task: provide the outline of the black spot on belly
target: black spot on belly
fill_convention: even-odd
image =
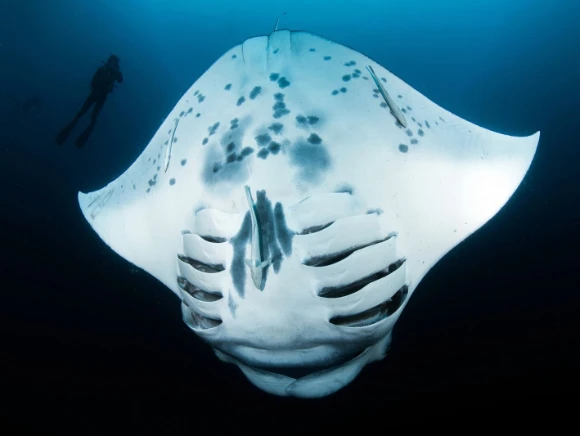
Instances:
[[[176,179],[175,178],[171,178],[169,181],[169,185],[171,186],[175,185],[176,181]]]
[[[310,52],[314,52],[317,50],[314,48],[310,48],[309,50]]]
[[[382,102],[380,103],[380,107],[385,108],[387,108],[388,105],[386,104],[388,103]]]
[[[196,118],[199,118],[201,114],[199,113],[197,113],[196,116]]]
[[[231,83],[227,84],[224,88],[226,90],[230,90],[232,86],[232,84]]]
[[[241,106],[245,101],[245,96],[244,98],[243,96],[239,98],[236,104],[237,106]]]
[[[199,94],[199,90],[197,90],[194,92],[194,96],[197,96]]]
[[[425,121],[425,124],[427,128],[430,128],[430,125],[428,121]]]
[[[323,145],[314,145],[307,142],[299,142],[292,146],[289,151],[291,163],[299,169],[299,177],[303,180],[312,183],[318,182],[324,173],[331,165],[331,159],[329,153]]]
[[[216,123],[208,128],[209,136],[210,136],[214,135],[219,127],[220,123],[218,122],[216,122]]]
[[[236,161],[236,157],[235,153],[232,153],[228,155],[226,161],[227,163],[231,163],[235,161]]]
[[[275,134],[280,135],[283,129],[283,124],[279,123],[273,123],[267,128],[270,130]]]
[[[326,61],[330,60],[331,58],[331,56],[324,56],[323,60],[324,59]]]
[[[405,133],[407,134],[407,136],[411,137],[413,136],[413,132],[409,129],[407,129]]]
[[[203,139],[202,144],[202,145],[206,145],[208,141],[208,138],[207,137]]]
[[[194,108],[190,107],[187,112],[188,114],[192,113],[193,109]]]
[[[271,81],[275,82],[276,81],[277,81],[280,75],[277,73],[271,73],[269,77]]]
[[[401,108],[401,110],[403,113],[407,113],[407,110],[405,108]]]
[[[311,125],[318,123],[319,119],[318,117],[314,116],[308,116],[307,119],[308,119],[308,123]]]
[[[240,155],[244,157],[248,156],[253,153],[254,149],[250,147],[246,147],[241,151]]]
[[[316,145],[321,143],[322,141],[322,140],[317,134],[313,133],[307,139],[309,143],[314,144]]]
[[[418,133],[419,136],[424,136],[424,131],[422,129],[418,129],[417,133]]]
[[[398,148],[400,152],[405,153],[409,152],[408,151],[408,146],[404,144],[399,144]]]
[[[234,54],[233,56],[232,54],[232,59],[236,59],[237,57],[238,56]]]
[[[183,117],[185,115],[185,111],[181,111],[179,115],[179,117]]]
[[[349,74],[345,75],[343,75],[342,78],[342,80],[346,82],[351,80],[351,75]]]
[[[347,88],[343,87],[341,89],[340,87],[340,92],[345,93],[347,92]]]
[[[259,146],[264,147],[262,146],[266,146],[271,140],[271,136],[266,133],[255,136],[255,139]]]
[[[267,148],[263,148],[258,152],[257,156],[262,159],[266,159],[267,155],[268,157],[269,152]]]
[[[275,94],[274,95],[274,99],[280,101],[284,100],[284,94],[282,93],[277,93]]]
[[[187,159],[182,159],[180,163],[181,163],[181,166],[185,166],[187,162]]]
[[[297,117],[296,115],[296,120],[298,124],[302,125],[306,125],[307,123],[307,119],[306,117],[302,115],[298,115]]]
[[[233,152],[235,148],[235,144],[234,142],[230,142],[226,147],[226,151],[229,153]]]
[[[271,153],[275,155],[278,154],[279,150],[280,150],[281,146],[280,144],[274,141],[272,141],[268,147],[268,149]]]
[[[332,93],[333,97],[334,96],[339,94],[339,91],[337,90],[333,90]]]
[[[412,138],[410,142],[412,142],[410,143],[414,145],[418,144],[418,140],[414,138]]]
[[[276,49],[272,52],[275,54],[277,54],[279,51],[279,49]]]
[[[278,84],[281,89],[282,87],[282,89],[287,87],[290,86],[290,82],[284,77],[280,77],[282,78],[278,79]]]
[[[249,96],[251,100],[254,100],[260,93],[261,95],[261,87],[259,86],[257,86],[253,88]]]

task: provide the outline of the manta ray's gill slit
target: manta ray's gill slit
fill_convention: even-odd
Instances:
[[[196,286],[189,282],[186,278],[179,276],[177,279],[178,286],[185,292],[195,299],[200,301],[207,302],[214,302],[219,300],[223,298],[223,295],[206,291]]]
[[[301,230],[303,231],[298,232],[297,235],[306,235],[322,231],[330,226],[334,223],[334,221],[321,225],[314,226]]]
[[[400,308],[407,298],[408,292],[408,286],[404,285],[388,300],[372,308],[357,314],[333,317],[328,321],[335,325],[346,327],[363,327],[378,323],[395,313]]]
[[[345,259],[354,253],[362,250],[366,248],[386,241],[392,237],[391,234],[385,238],[381,239],[365,244],[352,247],[342,252],[336,253],[332,253],[307,259],[303,263],[304,265],[314,267],[323,267],[335,264]]]
[[[191,316],[190,321],[193,327],[193,328],[201,330],[208,330],[217,327],[222,324],[222,319],[216,319],[210,318],[200,314],[194,310],[191,306],[190,307],[184,299],[182,302],[188,309],[188,314]]]
[[[226,242],[226,238],[208,235],[199,235],[202,239],[208,242],[215,243],[222,243]]]
[[[318,294],[319,297],[332,299],[339,298],[353,294],[361,290],[369,284],[385,277],[397,270],[405,263],[405,259],[399,259],[399,260],[391,264],[386,268],[377,272],[367,276],[343,286],[326,287],[321,289]]]
[[[192,258],[179,254],[178,257],[180,260],[188,264],[197,270],[202,272],[209,273],[217,273],[225,270],[225,266],[221,264],[207,264]]]

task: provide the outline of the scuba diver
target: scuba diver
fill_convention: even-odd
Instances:
[[[113,92],[115,86],[115,82],[123,83],[123,76],[120,70],[119,59],[116,55],[111,55],[107,61],[95,72],[91,82],[91,92],[81,108],[71,123],[66,126],[56,137],[57,144],[63,144],[80,119],[89,109],[93,104],[95,105],[91,116],[91,121],[89,125],[75,141],[76,147],[82,147],[86,142],[96,123],[98,115],[103,107],[109,93]]]

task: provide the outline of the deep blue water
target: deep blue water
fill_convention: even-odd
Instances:
[[[26,419],[41,415],[60,425],[80,417],[86,428],[107,428],[115,418],[144,428],[199,429],[208,423],[194,420],[223,410],[223,425],[247,427],[270,421],[301,429],[306,418],[335,425],[339,414],[383,420],[388,411],[391,426],[412,410],[419,415],[494,417],[524,405],[543,411],[570,405],[564,396],[578,393],[580,287],[577,280],[580,215],[580,140],[580,4],[572,0],[452,0],[366,1],[271,1],[101,0],[3,0],[0,4],[0,174],[0,228],[2,232],[0,386],[13,407],[9,413]],[[327,399],[308,401],[274,397],[255,389],[235,367],[223,363],[182,323],[178,300],[156,280],[113,253],[88,226],[77,207],[76,192],[99,189],[122,173],[138,156],[181,95],[225,51],[249,37],[270,33],[282,11],[281,27],[314,32],[366,54],[444,108],[483,127],[511,135],[542,133],[537,155],[522,185],[500,213],[443,259],[422,282],[395,328],[393,347],[384,361],[367,366],[353,383]],[[80,151],[70,143],[59,148],[53,138],[85,100],[92,73],[112,52],[120,56],[125,82],[110,95],[89,143]],[[37,96],[42,105],[23,112],[17,104]]]

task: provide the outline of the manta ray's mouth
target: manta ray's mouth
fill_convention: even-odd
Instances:
[[[371,345],[357,351],[342,355],[338,358],[332,360],[328,360],[324,362],[308,364],[297,366],[263,365],[254,363],[250,364],[243,359],[237,358],[219,349],[219,353],[236,362],[254,370],[285,376],[297,380],[309,376],[313,376],[337,369],[348,364],[360,356],[372,346]]]

